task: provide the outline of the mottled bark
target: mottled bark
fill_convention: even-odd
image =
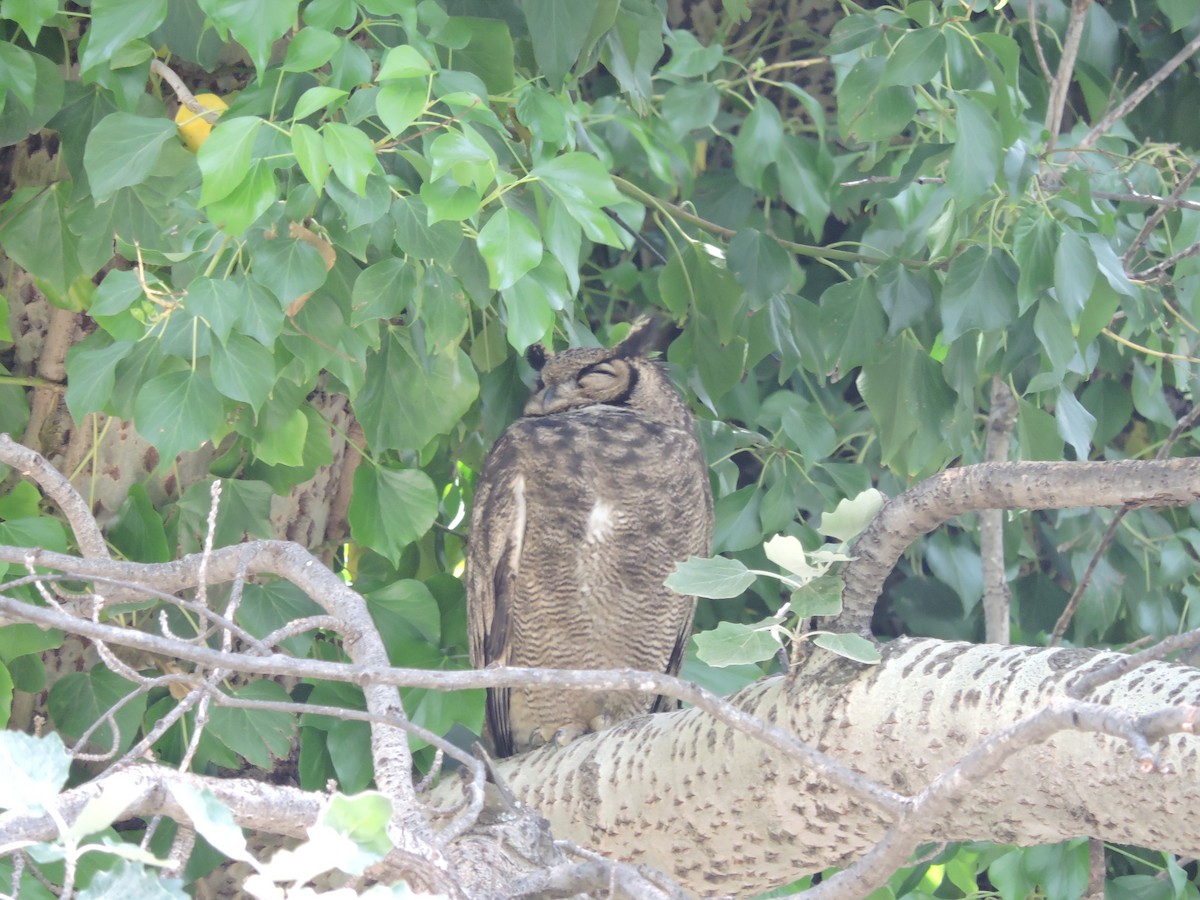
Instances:
[[[497,769],[519,799],[547,818],[554,834],[607,854],[660,868],[697,893],[746,895],[791,881],[805,873],[854,862],[883,837],[891,817],[695,709],[632,721],[616,730],[500,763]],[[819,654],[793,683],[773,677],[734,697],[745,710],[773,721],[864,775],[909,797],[919,792],[984,740],[1056,700],[1065,701],[1064,686],[1079,670],[1115,658],[1115,654],[902,639],[888,646],[880,667],[862,667]],[[1018,751],[997,770],[951,803],[942,816],[915,824],[914,840],[984,839],[1022,844],[1053,842],[1083,834],[1190,856],[1200,855],[1200,830],[1192,813],[1200,797],[1200,739],[1176,734],[1154,747],[1175,774],[1144,773],[1127,742],[1102,734],[1062,731],[1044,742]],[[1156,662],[1098,690],[1090,699],[1131,717],[1164,707],[1200,703],[1200,671],[1184,666]]]

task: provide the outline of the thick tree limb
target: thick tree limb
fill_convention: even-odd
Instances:
[[[797,680],[768,679],[732,697],[753,714],[769,719],[836,758],[850,761],[862,775],[913,796],[901,833],[880,844],[893,822],[812,770],[784,761],[752,739],[692,709],[633,721],[558,749],[548,748],[498,763],[498,771],[518,797],[548,818],[554,833],[608,854],[660,868],[697,893],[746,895],[788,882],[804,873],[865,859],[860,869],[884,877],[916,842],[985,839],[1024,844],[1051,842],[1082,834],[1189,855],[1200,855],[1200,829],[1191,813],[1200,797],[1200,738],[1178,733],[1154,749],[1173,775],[1145,772],[1123,734],[1143,715],[1169,707],[1200,703],[1200,672],[1188,666],[1154,663],[1095,692],[1091,703],[1073,708],[1065,687],[1084,668],[1120,658],[1117,654],[905,639],[886,646],[882,665],[867,669],[819,655]],[[842,884],[838,896],[864,896],[869,877]],[[1077,721],[1095,733],[1074,731]],[[1189,705],[1179,716],[1196,715]]]

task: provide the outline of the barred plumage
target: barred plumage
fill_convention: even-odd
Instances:
[[[636,328],[614,349],[572,349],[548,356],[540,347],[531,348],[528,359],[541,376],[524,414],[494,445],[477,482],[466,567],[472,661],[478,668],[492,664],[582,669],[632,668],[677,674],[690,633],[695,599],[676,594],[662,584],[679,560],[712,552],[712,503],[707,471],[696,437],[693,417],[661,367],[640,354],[649,329]],[[560,743],[623,719],[668,707],[666,699],[624,692],[596,693],[516,688],[488,691],[487,727],[494,752],[503,757],[553,740]]]

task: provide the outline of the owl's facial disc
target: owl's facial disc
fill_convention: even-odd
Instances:
[[[553,357],[543,369],[539,385],[525,407],[525,415],[544,415],[596,405],[621,405],[627,403],[638,380],[636,369],[626,360],[617,358],[601,359],[595,362],[560,367],[557,363],[566,361]]]

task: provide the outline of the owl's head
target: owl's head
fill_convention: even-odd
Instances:
[[[627,337],[613,348],[577,348],[549,354],[541,344],[531,346],[526,353],[527,361],[539,375],[533,394],[525,405],[524,414],[530,416],[544,416],[592,406],[608,406],[631,409],[650,419],[681,427],[690,427],[690,413],[661,366],[643,356],[654,336],[650,321],[643,319],[636,322]]]

